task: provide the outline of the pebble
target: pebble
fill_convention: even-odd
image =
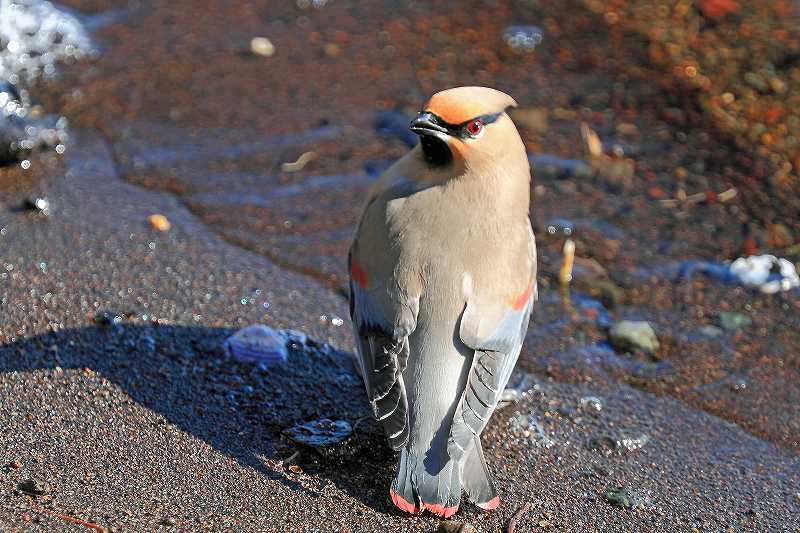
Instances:
[[[41,197],[33,197],[25,200],[23,207],[27,210],[37,212],[44,215],[50,215],[50,203],[48,199]]]
[[[532,25],[520,25],[518,26],[509,26],[503,32],[502,37],[505,43],[514,51],[518,53],[526,53],[533,52],[539,44],[543,41],[544,35],[543,31],[540,27]]]
[[[166,232],[170,230],[171,224],[167,217],[163,215],[159,214],[153,214],[148,217],[148,222],[152,228],[158,231],[162,232]]]
[[[250,48],[251,52],[257,55],[265,57],[269,57],[273,56],[276,50],[275,46],[268,38],[264,37],[253,37],[250,42]]]
[[[297,425],[283,431],[284,435],[297,444],[315,448],[329,448],[338,446],[342,444],[352,435],[353,431],[351,424],[344,420],[339,420],[335,421],[325,418]]]
[[[794,265],[785,258],[778,258],[772,255],[741,257],[732,262],[729,267],[730,276],[746,286],[759,289],[762,293],[769,294],[791,290],[800,286],[800,278]]]
[[[52,488],[50,484],[44,481],[33,478],[20,482],[18,485],[18,489],[23,492],[31,495],[38,496],[46,495],[52,492]]]
[[[438,525],[437,533],[478,533],[475,527],[468,523],[452,520],[445,520]]]
[[[251,325],[240,330],[226,340],[223,344],[224,350],[230,357],[239,362],[264,364],[268,367],[273,365],[286,363],[289,355],[287,345],[289,338],[285,332],[278,331],[263,325]]]
[[[698,330],[700,334],[706,337],[713,338],[720,336],[724,331],[718,327],[711,325],[703,325]]]
[[[640,505],[641,499],[626,488],[622,487],[614,487],[605,490],[603,494],[604,499],[609,503],[617,507],[628,509],[634,509]]]
[[[335,43],[329,43],[324,45],[324,52],[326,56],[330,58],[334,58],[338,56],[341,52],[341,48]]]
[[[624,320],[615,324],[609,331],[609,340],[614,347],[621,350],[642,351],[651,355],[657,352],[660,346],[658,339],[654,330],[648,322],[644,321],[634,321]]]
[[[749,316],[735,312],[719,312],[718,319],[719,324],[724,330],[731,331],[735,331],[751,325],[753,320]]]
[[[595,396],[587,396],[581,398],[579,402],[582,409],[592,412],[598,413],[602,411],[603,407],[601,399]]]

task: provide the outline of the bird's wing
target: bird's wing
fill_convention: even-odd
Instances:
[[[384,204],[377,198],[366,209],[348,258],[350,275],[350,313],[357,340],[357,359],[375,417],[381,422],[393,449],[401,449],[407,442],[409,434],[408,409],[406,390],[402,375],[407,363],[409,351],[408,337],[415,328],[419,302],[418,292],[394,275],[398,251],[390,246]]]
[[[520,292],[510,292],[504,300],[481,298],[479,294],[469,299],[462,315],[459,332],[462,342],[475,351],[465,388],[455,412],[448,443],[448,454],[456,460],[468,451],[484,428],[497,405],[517,361],[529,324],[530,314],[537,297],[535,246],[531,232],[529,258],[531,267],[526,287]]]

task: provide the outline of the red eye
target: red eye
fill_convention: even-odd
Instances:
[[[470,122],[466,125],[466,129],[469,134],[474,137],[480,134],[483,128],[483,124],[481,120],[477,119]]]

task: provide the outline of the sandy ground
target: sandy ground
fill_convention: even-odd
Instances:
[[[249,4],[194,14],[186,2],[170,2],[121,9],[111,24],[96,31],[104,51],[93,67],[74,69],[41,94],[51,109],[64,109],[76,133],[63,160],[36,159],[31,170],[0,169],[0,302],[0,531],[75,531],[107,528],[117,531],[436,531],[438,519],[401,515],[386,497],[395,459],[373,422],[348,358],[353,346],[348,323],[336,327],[329,318],[347,316],[338,263],[363,188],[365,163],[394,158],[405,149],[401,141],[375,141],[372,121],[376,110],[397,107],[406,112],[436,85],[463,83],[471,72],[478,83],[507,85],[524,102],[553,109],[608,82],[602,75],[564,72],[572,88],[536,60],[484,53],[495,41],[461,57],[453,56],[451,35],[470,18],[463,12],[446,17],[433,8],[406,6],[397,13],[338,1],[319,11]],[[710,175],[726,157],[714,140],[689,131],[689,143],[632,141],[640,150],[639,173],[659,178],[641,185],[577,183],[554,176],[539,178],[533,224],[540,234],[543,296],[520,368],[531,373],[532,384],[523,400],[498,412],[483,439],[487,458],[498,479],[502,507],[486,515],[466,502],[455,518],[484,531],[503,531],[516,511],[528,505],[516,531],[797,531],[800,526],[800,480],[796,296],[761,298],[702,278],[686,284],[660,274],[655,265],[691,258],[720,259],[735,253],[744,236],[723,228],[739,225],[743,210],[711,204],[686,213],[658,211],[647,190],[668,185],[667,169],[707,159]],[[643,317],[655,323],[665,346],[656,360],[610,353],[597,344],[606,334],[577,294],[566,308],[552,282],[562,237],[548,236],[546,228],[557,216],[591,217],[588,230],[576,223],[579,253],[602,262],[624,294],[612,318]],[[220,345],[233,331],[252,322],[305,332],[312,341],[292,347],[289,368],[267,370],[226,360]],[[264,194],[336,171],[357,176],[329,197],[310,185],[302,197],[260,211],[229,200],[210,205],[198,193]],[[280,435],[291,424],[322,417],[347,420],[357,427],[350,441],[330,455],[298,450]],[[577,158],[575,119],[551,120],[549,131],[523,131],[530,148]],[[716,340],[698,340],[694,332],[723,308],[751,313],[755,326]],[[250,36],[269,31],[279,48],[300,51],[267,68],[245,53]],[[480,14],[480,27],[495,37],[506,23],[527,20],[523,8],[499,5],[495,19]],[[307,172],[273,179],[282,161],[292,160],[311,144],[321,157]],[[335,137],[305,137],[274,146],[263,139],[321,128],[333,127]],[[30,195],[46,195],[52,205],[48,218],[17,209]],[[723,189],[736,177],[728,174],[703,181],[691,175],[687,183]],[[430,19],[444,28],[418,47],[407,29],[427,32]],[[173,223],[170,232],[156,233],[145,220],[157,212]],[[605,492],[626,488],[632,509],[612,505]],[[396,53],[397,67],[389,76],[378,66]],[[104,311],[122,317],[117,326],[96,319]],[[96,12],[113,7],[99,2],[74,6]],[[27,480],[38,480],[41,495],[25,494]],[[609,255],[610,240],[633,252]],[[455,43],[482,42],[476,30]],[[362,91],[352,89],[361,78],[375,81]],[[658,123],[643,112],[642,131]],[[283,220],[295,221],[300,229],[287,232]],[[438,64],[425,58],[441,48]],[[597,130],[614,128],[597,118]],[[702,230],[716,236],[710,247]],[[579,279],[576,290],[591,292]]]

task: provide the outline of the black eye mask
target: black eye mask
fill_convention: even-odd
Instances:
[[[484,126],[488,125],[497,121],[504,112],[482,115],[468,120],[460,124],[452,124],[445,121],[440,117],[433,113],[430,113],[433,123],[447,130],[448,134],[454,137],[464,139],[468,139],[474,137],[467,131],[467,125],[476,120],[480,120]]]

